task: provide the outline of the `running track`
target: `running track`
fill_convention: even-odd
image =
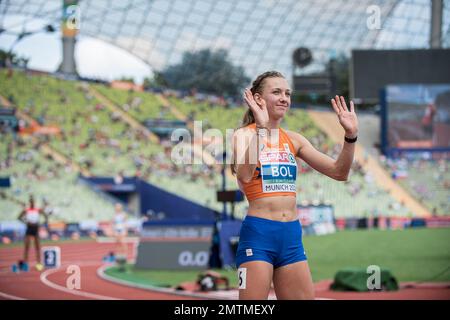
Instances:
[[[77,243],[61,243],[57,245],[61,248],[61,267],[57,269],[50,269],[40,272],[31,267],[30,272],[17,274],[10,272],[10,266],[21,258],[23,247],[4,247],[0,249],[0,300],[7,299],[22,300],[20,299],[47,300],[57,299],[62,300],[100,300],[121,299],[156,300],[196,299],[193,297],[159,292],[129,287],[104,280],[97,273],[99,268],[103,266],[102,257],[115,248],[115,244],[107,243],[98,243],[94,241],[84,241]],[[362,293],[350,292],[332,292],[328,288],[331,281],[322,281],[315,284],[317,298],[322,299],[400,299],[431,299],[450,300],[450,283],[440,283],[416,285],[412,288],[406,288],[393,292]],[[79,265],[81,272],[81,289],[75,289],[71,290],[66,287],[66,282],[69,276],[66,272],[68,265]],[[30,249],[30,261],[34,261],[34,251]],[[129,259],[134,259],[133,250],[130,251]],[[402,288],[408,284],[401,284]]]
[[[51,269],[41,272],[36,271],[33,267],[26,273],[15,274],[10,271],[11,265],[22,257],[22,247],[0,249],[0,299],[45,299],[82,300],[131,299],[185,299],[189,298],[175,295],[155,292],[118,285],[102,279],[97,275],[97,270],[103,265],[102,257],[115,248],[115,244],[105,243],[93,242],[68,243],[58,244],[61,249],[61,267],[57,269]],[[65,283],[70,275],[66,273],[68,265],[79,265],[81,272],[81,289],[68,290]],[[30,250],[30,261],[34,261],[34,251]]]

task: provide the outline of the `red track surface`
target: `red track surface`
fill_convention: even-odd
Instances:
[[[101,279],[97,274],[97,269],[103,265],[102,258],[115,248],[114,244],[93,242],[86,242],[57,244],[61,249],[61,268],[39,272],[32,267],[29,272],[16,274],[11,271],[11,265],[21,259],[24,250],[20,247],[0,249],[0,299],[72,299],[143,299],[187,299],[187,297],[161,293],[118,285]],[[81,290],[71,290],[66,288],[66,282],[70,274],[66,274],[67,266],[72,264],[81,266]],[[30,250],[30,261],[34,261],[34,251]]]
[[[189,299],[189,297],[156,292],[124,286],[112,283],[101,278],[97,274],[97,269],[102,266],[102,258],[115,248],[114,244],[93,242],[66,243],[58,244],[61,249],[61,268],[39,272],[32,268],[30,272],[18,274],[11,272],[11,265],[21,259],[23,247],[5,248],[0,249],[0,299],[68,299],[72,300],[87,299],[159,299],[163,300],[184,299]],[[332,292],[328,288],[331,281],[322,281],[316,284],[316,298],[335,299],[442,299],[450,300],[450,283],[442,284],[427,284],[417,285],[413,288],[406,288],[393,292],[372,292],[368,293],[346,292]],[[67,289],[66,282],[70,274],[66,273],[67,266],[72,264],[80,266],[81,272],[81,289]],[[34,251],[30,250],[30,261],[34,261]],[[30,263],[33,268],[35,263]]]

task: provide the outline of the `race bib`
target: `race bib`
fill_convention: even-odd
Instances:
[[[296,184],[297,164],[294,155],[289,151],[289,147],[285,150],[273,151],[261,153],[260,158],[261,167],[262,189],[262,193],[285,192],[296,192]]]

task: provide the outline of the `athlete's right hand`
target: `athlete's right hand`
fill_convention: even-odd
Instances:
[[[269,116],[265,100],[261,98],[261,104],[258,104],[254,98],[254,97],[251,91],[247,88],[244,92],[244,99],[248,106],[252,111],[255,118],[256,126],[259,127],[268,127],[269,120]]]

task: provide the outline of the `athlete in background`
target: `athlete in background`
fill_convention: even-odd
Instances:
[[[23,268],[28,269],[28,256],[30,246],[30,242],[34,239],[35,250],[36,254],[36,260],[37,262],[35,267],[39,271],[43,270],[43,265],[41,264],[40,247],[39,231],[40,223],[40,218],[42,215],[45,219],[46,226],[48,222],[48,217],[42,209],[36,207],[33,196],[29,196],[29,205],[19,215],[18,219],[26,224],[26,231],[24,241],[24,249],[23,264]]]

